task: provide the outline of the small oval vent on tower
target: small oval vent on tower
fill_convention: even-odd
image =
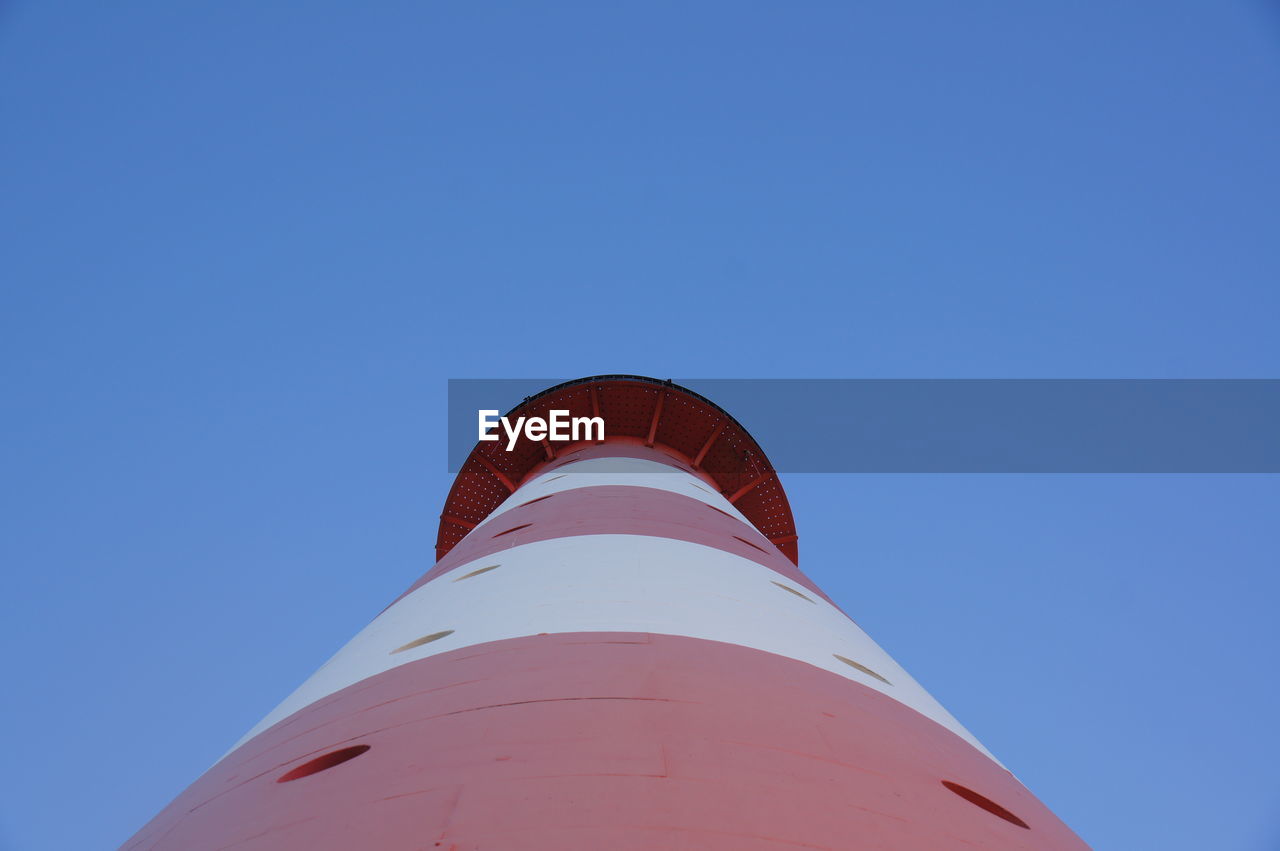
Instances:
[[[370,746],[361,744],[340,749],[322,755],[292,769],[279,777],[276,782],[280,783],[289,782],[327,770],[357,757],[370,750]]]
[[[942,785],[957,795],[975,805],[1003,819],[1024,829],[1030,829],[1028,824],[1008,810],[982,795],[972,790],[953,782],[944,780]]]
[[[398,653],[424,645],[453,634],[454,630],[450,629],[430,634],[411,641],[389,652],[392,654]]]

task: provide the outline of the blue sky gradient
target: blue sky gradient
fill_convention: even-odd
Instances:
[[[445,468],[446,378],[634,373],[668,377],[1280,377],[1280,11],[1261,2],[797,4],[154,3],[16,2],[0,6],[0,367],[3,401],[0,628],[9,684],[0,706],[7,769],[0,773],[0,847],[36,851],[116,847],[431,564],[436,519],[450,480]],[[1081,836],[1100,850],[1280,848],[1280,717],[1276,475],[798,475],[785,478],[801,534],[802,567]]]

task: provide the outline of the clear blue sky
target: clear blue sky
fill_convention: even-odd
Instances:
[[[1280,377],[1280,8],[1263,2],[1009,3],[478,3],[9,2],[0,7],[0,428],[4,771],[0,771],[0,845],[19,851],[111,848],[127,838],[431,563],[436,517],[446,492],[444,416],[447,377],[572,376],[618,371],[677,377]],[[803,567],[1069,824],[1098,849],[1280,849],[1277,476],[827,476],[787,478],[801,533]]]

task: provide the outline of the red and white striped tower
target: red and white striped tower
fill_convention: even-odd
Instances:
[[[1087,847],[798,569],[795,529],[785,495],[764,453],[738,423],[708,400],[675,385],[627,375],[570,381],[527,400],[511,415],[545,415],[552,408],[605,417],[606,440],[572,445],[479,443],[456,479],[442,515],[436,564],[124,846],[128,849],[368,849],[372,851],[626,851],[630,849],[1079,849]]]

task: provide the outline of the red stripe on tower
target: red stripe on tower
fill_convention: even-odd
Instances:
[[[130,849],[527,849],[531,851],[646,849],[900,848],[1079,849],[1086,846],[799,570],[795,529],[786,497],[766,456],[740,425],[708,400],[675,385],[637,377],[609,376],[562,384],[526,401],[508,416],[544,416],[552,409],[605,417],[606,438],[571,446],[523,439],[509,452],[496,443],[479,443],[457,478],[442,513],[435,565],[123,847]]]

